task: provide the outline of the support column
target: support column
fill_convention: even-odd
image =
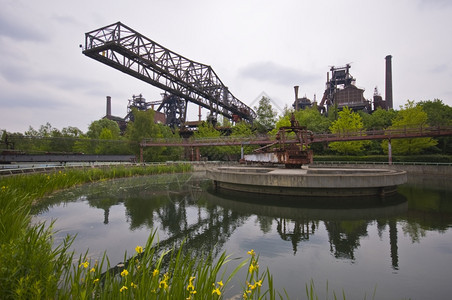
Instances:
[[[143,164],[143,147],[140,147],[140,164]]]
[[[196,154],[195,162],[196,161],[200,161],[200,148],[198,147],[195,148]]]
[[[388,164],[391,165],[392,165],[392,154],[391,139],[388,139]]]
[[[241,160],[245,159],[244,158],[244,146],[242,142],[241,147]]]

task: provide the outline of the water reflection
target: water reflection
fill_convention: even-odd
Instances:
[[[341,206],[337,202],[327,203],[332,199],[306,199],[302,201],[274,196],[268,198],[242,194],[216,193],[211,188],[211,183],[200,174],[167,175],[124,179],[87,185],[53,195],[33,209],[39,220],[61,218],[63,233],[78,233],[77,242],[86,247],[77,248],[82,253],[88,248],[96,254],[115,249],[121,254],[109,256],[113,265],[122,260],[126,244],[132,250],[137,244],[142,244],[153,229],[158,229],[160,247],[169,248],[184,242],[186,248],[198,256],[213,251],[215,256],[226,250],[246,253],[250,246],[262,254],[263,263],[274,264],[272,269],[281,280],[293,280],[288,285],[298,287],[298,279],[284,277],[285,272],[313,266],[307,271],[328,270],[323,278],[330,280],[341,278],[343,266],[334,268],[339,260],[354,265],[349,277],[376,283],[386,280],[397,283],[399,294],[388,294],[388,298],[405,298],[411,295],[422,295],[419,290],[402,287],[411,275],[423,271],[440,273],[426,286],[438,284],[444,278],[450,278],[452,240],[431,240],[432,231],[443,236],[452,236],[452,190],[446,185],[424,185],[425,178],[414,178],[407,184],[399,188],[399,194],[383,200],[367,198],[358,205],[346,201]],[[368,270],[360,270],[358,262],[369,265],[374,269],[382,268],[376,277],[370,277]],[[429,249],[440,249],[419,257],[424,240],[428,241]],[[416,270],[401,259],[400,255],[416,258]],[[70,210],[78,216],[73,221],[67,217]],[[101,209],[103,213],[95,216],[88,211]],[[439,290],[452,292],[448,286]],[[347,281],[340,287],[347,290]],[[438,294],[437,290],[431,292],[430,296]],[[283,270],[278,269],[278,265],[285,266]],[[385,269],[385,265],[389,267],[390,273]]]
[[[103,224],[108,225],[110,209],[114,206],[123,205],[125,212],[125,219],[130,231],[145,229],[149,231],[158,227],[161,232],[160,236],[166,237],[158,242],[161,248],[169,248],[176,244],[180,244],[184,241],[185,247],[193,251],[196,256],[212,251],[216,255],[222,251],[223,246],[236,228],[242,225],[247,216],[242,213],[210,204],[207,200],[206,189],[211,182],[202,177],[192,175],[171,175],[124,179],[81,187],[75,189],[68,193],[59,193],[50,197],[35,207],[33,213],[37,215],[42,215],[46,212],[51,212],[52,208],[62,203],[85,201],[93,208],[103,209],[104,213]],[[86,221],[81,215],[80,222]],[[83,239],[83,231],[79,235]]]
[[[423,235],[425,230],[445,231],[451,228],[452,222],[452,190],[450,187],[450,178],[446,177],[413,175],[409,177],[409,183],[399,188],[400,193],[409,199],[409,210],[406,215],[407,222],[404,226],[404,232],[408,233],[414,242],[418,242]]]
[[[289,220],[282,218],[278,218],[280,219],[276,219],[277,225],[277,231],[283,241],[290,241],[292,245],[294,256],[297,252],[297,248],[299,243],[303,241],[309,241],[309,236],[314,234],[316,226],[318,227],[318,222],[311,221],[306,221],[306,222],[295,220],[292,222]]]
[[[163,231],[166,238],[160,241],[161,247],[170,247],[185,240],[185,246],[197,255],[212,251],[216,254],[222,251],[224,245],[237,227],[241,226],[249,217],[256,215],[261,231],[265,233],[271,232],[272,224],[276,223],[276,230],[282,241],[290,241],[294,256],[301,245],[309,243],[310,237],[316,234],[316,230],[322,220],[328,234],[329,249],[334,258],[354,260],[356,250],[360,245],[360,240],[367,236],[367,227],[377,219],[380,232],[389,225],[392,263],[393,268],[398,269],[397,236],[396,221],[392,217],[408,213],[408,204],[401,194],[385,199],[383,204],[380,198],[367,198],[364,204],[360,198],[359,208],[351,208],[348,199],[341,199],[341,206],[336,198],[333,204],[328,204],[329,198],[303,198],[301,202],[291,198],[234,193],[216,194],[210,187],[210,182],[201,177],[174,175],[156,177],[129,179],[97,184],[77,189],[65,194],[52,197],[35,209],[37,214],[61,202],[87,201],[90,207],[102,209],[104,213],[103,224],[108,225],[111,206],[123,205],[125,212],[125,218],[130,231],[145,228],[151,230],[158,227]]]
[[[365,203],[355,203],[355,206],[361,206],[365,208],[352,208],[353,202],[363,199],[336,199],[312,197],[305,197],[301,203],[293,198],[246,194],[242,194],[234,192],[224,192],[220,194],[211,191],[207,193],[210,202],[223,207],[253,215],[257,215],[261,228],[267,228],[274,220],[277,224],[276,229],[282,240],[291,242],[294,256],[297,252],[298,247],[304,243],[309,243],[310,236],[314,235],[322,220],[328,233],[329,250],[335,258],[355,260],[354,251],[359,248],[361,239],[367,236],[367,227],[377,219],[380,234],[388,224],[389,229],[392,264],[393,269],[398,269],[397,232],[395,217],[407,213],[408,209],[408,203],[403,195],[397,194],[382,200],[381,198],[367,198]],[[261,203],[277,203],[278,205],[263,204]],[[244,200],[232,200],[234,199],[246,199]],[[328,201],[334,201],[333,205]],[[342,200],[342,205],[338,202]]]

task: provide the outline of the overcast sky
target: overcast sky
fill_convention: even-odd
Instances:
[[[36,129],[47,122],[59,129],[73,125],[86,132],[88,124],[105,116],[105,97],[112,96],[112,115],[125,117],[128,100],[140,93],[149,101],[160,100],[161,90],[83,55],[78,44],[84,44],[84,33],[119,21],[169,49],[190,59],[211,66],[233,95],[248,105],[255,106],[264,91],[279,108],[293,104],[294,96],[293,85],[300,85],[299,96],[321,99],[325,86],[326,74],[331,66],[342,66],[351,62],[351,73],[356,79],[356,86],[365,89],[364,97],[371,99],[376,86],[384,98],[385,56],[392,54],[394,109],[404,104],[408,99],[417,101],[439,99],[452,107],[452,0],[390,0],[368,1],[364,0],[326,1],[283,0],[279,1],[238,0],[218,1],[209,0],[85,1],[42,0],[38,1],[0,0],[0,128],[12,132],[24,132],[30,125]],[[189,103],[191,120],[197,120],[197,108]]]

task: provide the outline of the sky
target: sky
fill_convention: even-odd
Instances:
[[[141,93],[147,101],[161,100],[161,90],[83,55],[79,45],[84,43],[85,33],[119,21],[161,45],[187,58],[211,66],[221,80],[235,97],[254,108],[262,95],[268,95],[278,113],[286,106],[291,106],[294,100],[294,85],[300,85],[299,95],[320,101],[325,88],[326,74],[332,66],[351,64],[350,72],[356,79],[356,86],[365,89],[364,97],[371,100],[376,86],[384,99],[385,91],[385,56],[392,55],[394,109],[398,108],[409,100],[420,101],[439,99],[452,107],[452,0],[369,0],[319,1],[291,0],[272,1],[262,0],[231,0],[225,1],[203,0],[136,0],[124,1],[0,0],[0,128],[12,132],[25,132],[31,126],[36,129],[48,122],[55,128],[76,127],[86,132],[90,123],[106,115],[106,96],[112,97],[112,114],[121,117],[126,116],[128,100]],[[198,109],[194,104],[189,104],[188,120],[198,120]],[[206,117],[207,111],[203,109],[202,118]]]

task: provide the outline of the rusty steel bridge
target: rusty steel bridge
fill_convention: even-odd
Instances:
[[[174,105],[174,97],[165,97],[163,101],[175,106],[181,123],[186,122],[186,108],[189,101],[210,110],[211,115],[222,115],[233,121],[243,120],[251,123],[256,117],[256,113],[249,107],[235,97],[223,83],[214,71],[211,66],[196,62],[174,52],[164,47],[120,22],[119,22],[85,33],[85,43],[83,54],[120,71],[164,90],[178,99]]]
[[[313,134],[312,139],[308,139],[308,143],[324,143],[346,141],[373,140],[386,140],[408,138],[435,137],[448,136],[452,136],[452,126],[439,126],[437,127],[421,127],[365,131],[351,132],[344,132],[337,134]],[[198,147],[256,145],[263,146],[273,144],[277,142],[275,137],[265,135],[265,136],[237,137],[229,136],[214,138],[204,138],[198,139],[194,138],[186,139],[145,139],[140,144],[141,147],[176,146],[183,147]],[[298,143],[298,140],[288,138],[285,143]]]
[[[230,136],[215,138],[204,138],[198,139],[194,138],[176,139],[145,139],[140,144],[140,161],[143,161],[143,149],[146,147],[173,146],[184,147],[191,150],[191,160],[199,161],[200,157],[200,147],[219,146],[242,146],[241,159],[244,159],[243,146],[254,145],[259,147],[256,151],[272,151],[279,154],[278,160],[284,163],[288,167],[298,167],[312,160],[312,150],[309,150],[308,145],[314,143],[323,143],[368,140],[389,140],[388,159],[390,164],[392,164],[392,154],[390,145],[392,139],[432,137],[452,136],[452,126],[424,127],[415,127],[395,129],[349,132],[344,132],[333,134],[315,134],[301,126],[295,127],[286,127],[287,132],[293,131],[295,133],[293,137],[284,134],[282,138],[280,132],[275,136],[254,136],[240,137]],[[269,150],[271,146],[275,149]]]

